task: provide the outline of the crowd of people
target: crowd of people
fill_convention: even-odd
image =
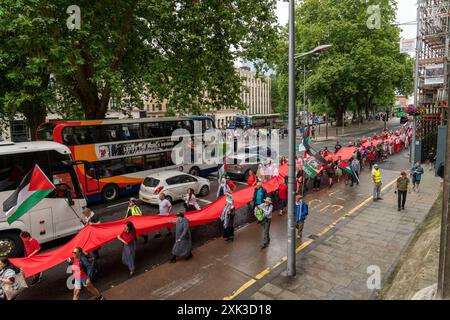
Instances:
[[[297,238],[301,243],[304,225],[309,212],[308,204],[302,199],[307,191],[320,191],[322,179],[327,178],[327,187],[332,188],[333,184],[342,180],[351,187],[360,183],[360,172],[368,166],[371,171],[371,180],[373,184],[373,201],[382,200],[381,192],[382,178],[378,163],[390,156],[409,146],[409,128],[404,127],[393,131],[386,130],[382,134],[356,140],[348,144],[354,148],[351,158],[344,161],[338,152],[344,147],[337,141],[332,154],[325,146],[319,153],[326,162],[319,165],[317,174],[309,179],[302,168],[307,155],[298,156],[296,160],[296,178],[295,210]],[[275,207],[280,217],[287,213],[288,194],[287,177],[281,181],[277,190],[270,193],[264,188],[263,183],[278,175],[278,168],[271,160],[264,164],[259,164],[257,172],[248,172],[247,185],[254,188],[252,201],[246,206],[262,227],[262,240],[261,249],[267,248],[270,243],[270,227]],[[94,287],[93,282],[97,272],[95,261],[100,258],[100,247],[87,254],[81,247],[74,247],[73,256],[68,261],[72,267],[74,282],[73,300],[79,299],[81,288],[85,288],[98,300],[104,299],[100,291]],[[143,215],[136,199],[132,198],[129,201],[122,232],[116,238],[122,245],[122,262],[131,278],[135,273],[135,254],[138,238],[135,226],[128,218]],[[219,218],[220,223],[223,227],[223,237],[226,242],[233,242],[235,238],[235,222],[236,210],[232,193],[236,190],[236,185],[228,175],[219,180],[217,198],[225,196],[225,204]],[[189,221],[183,212],[177,212],[177,222],[173,222],[175,238],[169,262],[174,263],[180,258],[192,259],[192,242]],[[397,181],[395,191],[398,195],[398,210],[404,210],[407,192],[412,184],[414,190],[418,192],[424,170],[419,162],[410,169],[411,181],[403,171]],[[0,263],[0,283],[14,285],[15,277],[20,271],[16,270],[6,258],[1,258]],[[22,232],[21,237],[23,241],[26,257],[30,257],[42,250],[39,244],[28,232]],[[201,210],[192,188],[188,189],[184,198],[184,206],[185,212]],[[159,215],[164,216],[174,214],[172,204],[163,192],[159,194]],[[84,217],[82,221],[85,225],[101,223],[99,216],[87,207],[83,212]],[[43,278],[41,273],[32,277],[30,285],[35,285]],[[0,300],[8,298],[0,285]],[[288,162],[286,157],[280,157],[280,166]],[[141,235],[145,244],[149,239],[148,235]],[[436,156],[430,152],[430,164]],[[172,234],[171,228],[167,228],[167,237]],[[161,232],[157,231],[154,238],[161,237]]]

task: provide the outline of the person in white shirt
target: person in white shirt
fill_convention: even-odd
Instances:
[[[160,193],[159,198],[159,215],[162,216],[167,216],[171,214],[172,209],[172,205],[168,199],[166,197],[164,193]],[[154,238],[158,238],[161,237],[161,232],[159,231],[155,234]],[[167,228],[168,234],[167,232],[166,236],[170,236],[172,233],[170,228]]]
[[[200,210],[200,207],[198,203],[194,193],[194,189],[190,188],[189,188],[187,193],[184,197],[184,206],[186,210],[186,212],[191,211]]]

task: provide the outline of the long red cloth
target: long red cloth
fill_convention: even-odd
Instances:
[[[85,252],[90,252],[116,239],[119,234],[123,231],[125,221],[132,221],[136,229],[138,235],[147,234],[165,228],[170,228],[174,226],[171,222],[175,222],[177,218],[173,215],[165,216],[154,215],[150,216],[136,216],[121,220],[93,225],[87,225],[70,241],[64,245],[54,250],[27,258],[14,258],[9,260],[17,267],[23,268],[26,277],[28,277],[51,268],[65,261],[72,256],[72,250],[76,247],[81,247]],[[191,227],[211,223],[219,218],[225,204],[225,197],[221,197],[200,210],[186,213],[185,215],[188,220]],[[233,193],[235,208],[238,209],[249,203],[253,200],[254,187],[248,187]],[[288,169],[287,163],[279,167],[279,175],[264,183],[263,186],[268,192],[272,192],[278,189],[280,182],[287,175]],[[343,147],[336,154],[332,154],[333,161],[337,159],[340,155],[344,161],[352,157],[355,147]],[[382,139],[372,140],[374,146],[383,141]],[[372,143],[367,142],[363,145],[367,147]]]

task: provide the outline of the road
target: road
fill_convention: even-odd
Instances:
[[[314,198],[310,199],[312,206],[321,212],[320,218],[316,223],[312,223],[310,232],[313,236],[332,220],[344,213],[346,206],[351,205],[363,195],[348,195],[345,189],[331,192],[322,185],[321,191],[314,193]],[[104,246],[100,251],[101,257],[98,261],[99,277],[95,284],[102,292],[128,281],[128,270],[121,264],[121,244],[116,240]],[[71,298],[72,293],[67,287],[66,283],[68,276],[66,264],[61,264],[45,272],[41,283],[23,292],[17,299],[62,299],[66,300]],[[162,238],[154,239],[150,234],[150,240],[146,245],[140,238],[136,253],[136,276],[152,270],[157,273],[157,268],[168,261],[174,240],[173,236],[165,237],[164,233]],[[121,220],[125,214],[127,206],[127,199],[123,198],[113,203],[90,206],[93,210],[99,214],[103,222]],[[206,225],[193,228],[192,235],[194,250],[221,236],[221,226],[218,221]],[[235,223],[238,229],[246,226],[255,221],[253,217],[245,208],[238,211]],[[199,197],[199,204],[202,206],[216,199],[217,183],[214,177],[210,177],[211,183],[211,190],[209,196]],[[341,139],[341,143],[352,140],[363,135],[368,135],[374,132],[380,132],[379,128],[369,127],[358,133],[354,133]],[[43,251],[51,250],[69,241],[70,237],[43,245]],[[144,204],[139,204],[144,214],[154,214],[158,213],[158,207]],[[287,139],[282,139],[278,150],[280,155],[287,155],[288,151]],[[329,140],[324,143],[320,142],[316,144],[321,148],[324,144],[329,147],[334,146],[334,140]],[[174,207],[174,212],[183,211],[182,202],[175,202]],[[237,181],[237,190],[246,187],[245,183]],[[82,299],[88,298],[89,294],[84,289],[81,296]],[[398,121],[389,123],[390,128],[398,127]],[[282,229],[278,229],[280,233],[278,236],[284,236]]]

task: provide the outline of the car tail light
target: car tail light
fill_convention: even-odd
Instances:
[[[154,192],[154,194],[158,194],[163,190],[164,186],[161,186],[157,188],[156,189]]]

